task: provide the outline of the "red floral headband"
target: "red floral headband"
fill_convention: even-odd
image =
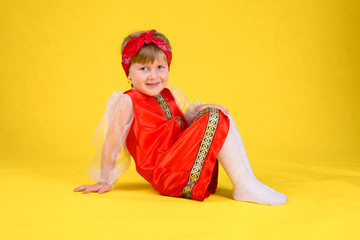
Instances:
[[[150,36],[157,31],[152,29],[149,33],[147,32],[141,34],[140,36],[131,38],[128,42],[124,48],[122,52],[122,65],[124,70],[126,74],[127,77],[129,73],[129,69],[132,58],[142,47],[145,43],[148,44],[153,43],[162,50],[165,54],[166,55],[169,69],[170,69],[170,65],[172,57],[172,53],[169,46],[168,46],[166,42],[159,38],[154,37]]]

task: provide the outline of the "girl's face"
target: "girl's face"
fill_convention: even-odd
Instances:
[[[162,57],[158,57],[153,63],[134,63],[130,65],[128,78],[132,81],[133,87],[135,89],[146,95],[153,96],[158,94],[166,87],[168,80],[168,73],[169,71],[167,62]]]

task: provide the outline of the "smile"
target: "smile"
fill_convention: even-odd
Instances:
[[[158,86],[160,83],[161,82],[156,82],[158,83],[146,83],[147,86],[154,87]]]

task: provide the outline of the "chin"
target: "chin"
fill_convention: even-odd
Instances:
[[[148,91],[149,94],[147,95],[153,96],[157,95],[166,87],[164,86],[165,87],[160,87],[156,89],[154,89],[150,91]]]
[[[162,90],[158,91],[151,91],[153,92],[146,94],[150,96],[155,96],[159,94]]]
[[[160,88],[162,89],[153,90],[141,91],[140,89],[140,92],[146,95],[151,96],[155,96],[159,94],[164,88]]]

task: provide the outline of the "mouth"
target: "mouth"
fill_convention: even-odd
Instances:
[[[161,82],[157,82],[153,83],[146,83],[146,86],[151,87],[155,87],[161,84],[159,83]]]

